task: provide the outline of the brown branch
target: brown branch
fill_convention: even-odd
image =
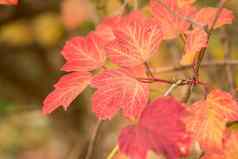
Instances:
[[[103,122],[102,120],[98,120],[92,133],[91,139],[90,139],[88,147],[87,152],[85,159],[90,159],[92,155],[95,145],[96,139],[98,135],[99,130],[103,123]]]
[[[208,42],[209,40],[211,35],[214,29],[214,27],[222,11],[225,4],[226,0],[220,0],[220,3],[218,5],[218,9],[214,19],[212,23],[211,27],[208,31],[207,34],[208,32]],[[207,50],[207,48],[203,48],[199,53],[195,66],[194,71],[194,78],[197,79],[199,78],[199,72],[201,63]]]
[[[190,69],[194,66],[191,64],[187,65],[179,66],[172,66],[155,69],[150,70],[154,73],[168,73],[178,71],[183,71],[187,69]],[[217,61],[205,62],[200,65],[201,68],[214,67],[222,67],[226,65],[238,65],[238,60],[226,60],[222,61]]]

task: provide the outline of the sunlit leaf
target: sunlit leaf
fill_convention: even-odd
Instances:
[[[93,110],[96,114],[98,118],[103,119],[111,119],[119,109],[122,109],[124,115],[129,118],[135,118],[139,116],[147,103],[148,99],[148,86],[138,81],[132,77],[133,72],[126,72],[126,70],[108,70],[96,76],[92,81],[92,85],[98,89],[93,96],[92,99]]]
[[[194,59],[198,53],[202,48],[206,48],[208,44],[208,37],[207,33],[204,30],[197,28],[187,33],[187,38],[185,42],[185,54],[183,56],[181,61],[180,62],[182,65],[191,64],[193,63]]]
[[[133,12],[122,20],[120,22],[113,30],[115,38],[112,42],[107,45],[107,51],[109,56],[113,62],[122,66],[126,66],[127,67],[131,66],[135,66],[143,63],[149,59],[152,55],[156,53],[160,45],[162,39],[162,35],[159,26],[150,20],[145,18],[140,12]]]
[[[75,72],[62,76],[59,81],[54,85],[55,89],[48,95],[44,101],[43,106],[43,113],[46,114],[53,112],[56,109],[61,106],[66,110],[75,98],[80,95],[81,92],[87,87],[90,82],[91,78],[92,78],[90,73],[84,72]]]
[[[190,115],[186,119],[186,124],[189,131],[191,131],[193,139],[201,144],[203,150],[208,151],[219,151],[223,149],[223,140],[227,122],[229,121],[233,121],[238,119],[238,106],[236,101],[232,97],[229,93],[224,92],[220,90],[214,90],[209,93],[206,100],[202,100],[195,103],[189,108]]]
[[[100,67],[104,64],[106,58],[104,48],[102,42],[101,44],[101,39],[92,32],[86,37],[76,37],[68,41],[65,45],[62,52],[63,55],[66,60],[66,64],[63,66],[62,70],[67,71],[90,71],[96,69]]]

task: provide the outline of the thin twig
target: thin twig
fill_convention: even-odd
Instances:
[[[178,80],[176,83],[172,84],[169,88],[164,94],[164,96],[169,96],[173,90],[181,84],[183,83],[183,80]]]
[[[119,9],[115,11],[112,15],[122,15],[125,10],[125,9],[128,4],[128,0],[124,0],[123,4],[121,5]]]
[[[187,65],[179,66],[172,66],[164,67],[156,69],[155,67],[155,69],[151,69],[152,73],[167,73],[177,71],[184,71],[184,70],[192,68],[194,66],[191,64]],[[221,60],[217,61],[205,62],[200,65],[201,68],[212,67],[222,67],[226,65],[231,65],[229,66],[233,65],[235,65],[233,66],[238,65],[238,60],[228,60],[220,61]]]
[[[107,159],[113,159],[113,158],[117,153],[119,149],[118,144],[117,147],[116,145],[108,156]]]
[[[211,35],[214,29],[216,23],[222,11],[225,4],[226,0],[220,0],[220,3],[218,5],[218,9],[216,13],[215,17],[210,28],[207,33],[208,33],[208,42],[209,40]],[[207,50],[207,48],[203,48],[199,53],[199,56],[198,56],[194,70],[194,78],[198,79],[199,77],[199,71],[201,63]]]
[[[103,122],[102,120],[98,120],[93,131],[91,138],[89,142],[89,147],[88,145],[87,153],[85,159],[90,159],[92,155],[96,140],[96,139],[98,135],[99,130]]]
[[[147,76],[153,78],[155,78],[148,63],[146,62],[144,63],[146,70]]]

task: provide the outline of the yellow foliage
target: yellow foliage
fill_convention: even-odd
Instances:
[[[50,46],[54,45],[59,41],[62,36],[63,32],[63,29],[62,24],[58,16],[54,14],[48,13],[41,15],[34,20],[33,23],[33,31],[35,40],[41,44],[46,46]]]
[[[11,45],[15,45],[19,46],[20,45],[26,45],[32,42],[32,32],[30,31],[29,24],[28,24],[24,21],[15,21],[17,22],[13,22],[2,27],[0,31],[0,42],[3,42]]]

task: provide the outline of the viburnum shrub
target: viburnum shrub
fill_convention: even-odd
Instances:
[[[199,158],[206,159],[238,159],[238,133],[234,132],[227,128],[227,124],[238,120],[238,105],[232,95],[217,88],[211,88],[205,81],[200,81],[199,74],[199,69],[207,47],[209,39],[213,30],[221,27],[226,24],[231,24],[234,18],[232,12],[223,8],[225,0],[221,0],[217,8],[210,7],[200,8],[194,5],[195,0],[151,0],[149,5],[151,14],[144,15],[142,11],[138,10],[134,10],[126,15],[105,18],[95,29],[86,36],[77,36],[66,42],[62,52],[66,62],[62,69],[69,73],[65,75],[54,85],[55,89],[46,98],[43,105],[43,113],[48,114],[61,106],[66,110],[74,99],[79,96],[85,88],[89,86],[96,89],[92,97],[92,110],[100,121],[110,119],[114,117],[116,113],[121,110],[124,117],[132,121],[133,124],[123,129],[119,136],[118,143],[119,151],[134,159],[145,159],[150,150],[169,159],[174,159],[183,158],[191,156],[193,147],[200,147],[204,153]],[[188,79],[172,80],[161,79],[152,74],[154,69],[149,66],[148,61],[158,52],[161,42],[181,38],[184,43],[184,54],[179,64],[193,67],[193,77]],[[195,102],[190,105],[188,103],[170,96],[171,92],[177,87],[187,85],[191,88],[198,86],[204,87],[207,92],[206,98]],[[152,101],[149,100],[149,87],[156,82],[166,83],[171,85],[163,95]],[[113,159],[113,153],[108,157]],[[114,63],[113,67],[107,63]]]

